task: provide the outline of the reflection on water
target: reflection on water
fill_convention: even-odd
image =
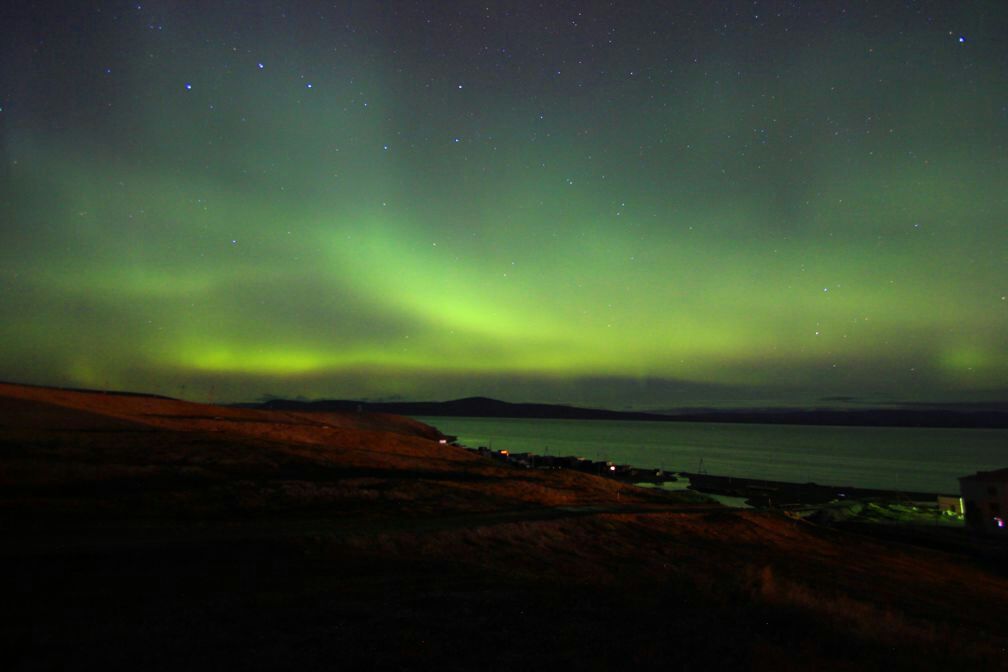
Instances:
[[[1008,430],[797,426],[707,423],[504,419],[488,418],[420,417],[424,421],[472,448],[481,445],[518,452],[575,456],[672,471],[706,471],[713,474],[786,481],[914,491],[958,492],[958,477],[980,470],[1008,467]]]

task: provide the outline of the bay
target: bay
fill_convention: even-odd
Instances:
[[[677,422],[512,419],[459,417],[417,417],[469,447],[487,446],[497,450],[566,456],[571,455],[646,468],[654,468],[783,481],[924,492],[959,493],[957,477],[1008,466],[1008,430],[815,426]]]

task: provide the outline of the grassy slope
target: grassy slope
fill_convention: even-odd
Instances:
[[[513,470],[437,442],[436,431],[409,419],[371,414],[315,414],[223,408],[157,398],[0,385],[0,532],[4,533],[2,582],[13,627],[4,630],[0,642],[22,669],[80,664],[164,668],[191,666],[420,667],[434,660],[447,669],[571,666],[600,670],[633,665],[654,668],[866,669],[996,668],[1004,665],[1008,626],[1001,617],[1008,595],[1008,580],[960,557],[910,548],[810,525],[772,514],[726,510],[577,473]]]

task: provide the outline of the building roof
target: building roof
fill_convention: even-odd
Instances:
[[[1008,467],[991,471],[979,471],[975,474],[961,477],[957,480],[961,482],[966,481],[993,482],[1008,482]]]

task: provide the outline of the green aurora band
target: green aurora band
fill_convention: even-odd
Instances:
[[[36,46],[39,28],[27,18],[7,51],[1,84],[0,379],[246,401],[267,393],[316,397],[448,398],[479,393],[520,400],[654,407],[678,404],[814,404],[823,397],[944,402],[1004,399],[1008,372],[1008,125],[1005,42],[987,39],[1008,33],[1003,9],[955,18],[968,43],[917,20],[901,33],[854,24],[817,30],[798,15],[789,45],[747,32],[718,40],[673,26],[656,36],[640,28],[654,17],[611,15],[619,38],[609,45],[556,28],[550,46],[538,48],[503,18],[475,38],[445,36],[379,8],[360,9],[313,29],[307,17],[257,19],[149,3],[91,14]]]

